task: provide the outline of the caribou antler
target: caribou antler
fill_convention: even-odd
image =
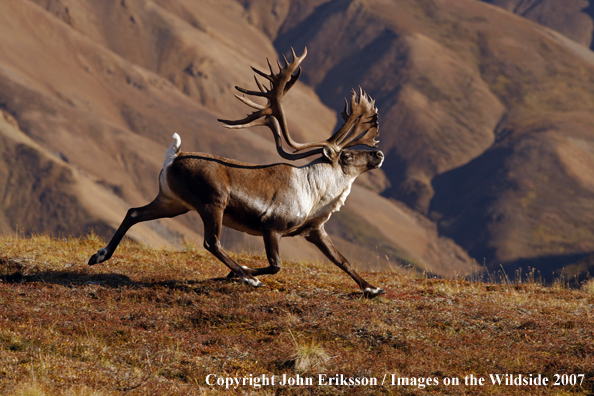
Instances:
[[[289,91],[299,78],[301,73],[300,65],[307,54],[306,47],[303,53],[299,58],[291,47],[293,62],[289,62],[283,54],[285,64],[283,68],[278,61],[279,72],[275,73],[267,58],[270,74],[265,73],[253,67],[252,70],[270,82],[270,88],[266,88],[259,80],[257,76],[253,76],[260,91],[252,91],[236,86],[236,89],[244,94],[266,98],[268,103],[264,105],[257,104],[245,96],[235,95],[240,101],[257,110],[242,120],[228,120],[218,119],[228,128],[237,129],[261,125],[270,127],[273,134],[279,155],[286,159],[295,160],[321,153],[320,149],[297,154],[287,153],[284,149],[281,134],[289,145],[297,151],[301,150],[304,146],[292,140],[289,133],[286,120],[281,103],[283,96]]]
[[[349,111],[349,104],[345,97],[345,107],[341,115],[345,122],[342,127],[338,130],[328,139],[328,143],[335,144],[340,150],[357,145],[366,145],[370,147],[377,147],[379,141],[375,140],[379,135],[378,110],[375,106],[375,101],[369,96],[359,87],[359,96],[353,89],[350,104],[350,114]]]
[[[283,97],[297,81],[301,73],[301,63],[307,55],[307,48],[299,58],[291,47],[293,59],[290,63],[283,54],[285,64],[284,68],[277,60],[279,72],[275,73],[268,60],[270,75],[252,67],[253,71],[270,82],[270,88],[265,87],[259,80],[257,76],[254,76],[259,91],[248,90],[240,87],[235,88],[244,94],[244,96],[235,95],[239,100],[257,110],[241,120],[218,120],[224,123],[225,127],[235,129],[256,126],[266,126],[270,128],[274,137],[278,152],[284,159],[295,160],[322,153],[324,148],[329,148],[333,153],[338,153],[345,148],[361,144],[376,148],[378,142],[374,139],[379,135],[378,126],[378,114],[372,99],[359,88],[359,96],[354,90],[351,98],[349,111],[349,102],[345,103],[345,108],[341,114],[346,123],[327,140],[304,143],[295,142],[290,136],[281,102]],[[266,98],[268,103],[264,106],[254,102],[245,96],[245,94],[260,97]],[[290,147],[294,149],[295,153],[287,153],[283,147],[283,138]],[[311,148],[317,149],[304,152],[299,152]]]

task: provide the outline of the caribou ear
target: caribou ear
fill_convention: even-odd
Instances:
[[[339,151],[337,151],[334,147],[328,146],[324,146],[323,149],[323,154],[330,162],[334,163],[338,160],[339,156]]]

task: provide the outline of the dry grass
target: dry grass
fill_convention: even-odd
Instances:
[[[537,282],[496,284],[439,279],[391,273],[364,273],[369,282],[387,289],[387,294],[373,300],[363,300],[350,279],[333,265],[316,263],[286,263],[279,274],[260,278],[267,286],[255,289],[225,278],[226,268],[202,250],[190,246],[183,252],[153,250],[125,242],[109,262],[89,268],[85,262],[104,242],[95,238],[55,240],[44,236],[27,239],[0,237],[0,394],[53,396],[74,395],[196,395],[220,392],[223,388],[208,386],[205,378],[212,373],[220,377],[297,376],[318,378],[318,374],[350,377],[388,379],[384,385],[368,386],[268,386],[257,389],[248,385],[229,390],[226,394],[244,394],[256,391],[266,394],[414,394],[427,391],[437,394],[592,394],[594,390],[594,301],[591,282],[576,290],[561,286],[545,287]],[[555,374],[585,374],[582,386],[491,386],[488,374],[541,374],[552,379]],[[439,385],[389,386],[391,375],[410,378],[438,378]],[[245,266],[265,266],[265,258],[239,255],[234,257]],[[471,374],[487,378],[484,386],[464,386],[464,377]],[[461,378],[462,384],[456,387],[443,385],[444,378]]]
[[[582,290],[586,293],[591,294],[589,295],[594,295],[594,278],[593,278],[591,279],[590,279],[582,285]]]
[[[298,342],[293,335],[291,331],[290,333],[295,344],[295,352],[291,359],[294,363],[294,367],[297,372],[304,373],[310,372],[316,369],[319,371],[324,368],[325,364],[330,358],[321,344],[314,339],[313,339],[308,342]]]

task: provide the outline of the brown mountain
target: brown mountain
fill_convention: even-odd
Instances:
[[[591,48],[594,31],[594,4],[589,0],[482,0],[486,2],[497,6],[555,30],[565,35],[575,41],[581,44]]]
[[[217,123],[216,118],[242,117],[246,108],[233,98],[234,85],[253,85],[250,64],[262,68],[266,56],[274,59],[278,55],[267,32],[253,25],[253,16],[240,3],[229,0],[219,2],[124,0],[99,2],[90,0],[20,0],[0,3],[0,171],[0,226],[3,232],[34,233],[48,232],[57,235],[82,235],[92,230],[109,238],[129,207],[143,205],[156,195],[158,173],[173,132],[181,134],[183,150],[203,151],[255,163],[279,162],[268,130],[227,131]],[[468,255],[448,238],[438,236],[436,224],[401,204],[377,195],[389,183],[381,170],[362,178],[344,207],[329,226],[338,246],[361,267],[382,269],[387,263],[404,262],[441,274],[470,272],[475,267]],[[324,105],[312,88],[299,83],[287,99],[288,122],[297,139],[309,140],[329,135],[337,121],[336,113]],[[180,247],[186,239],[201,244],[201,222],[195,214],[135,226],[129,236],[149,244]],[[292,238],[282,241],[283,258],[321,258],[313,246],[300,239]],[[237,250],[262,250],[261,240],[230,231],[223,234],[224,245]],[[305,68],[316,68],[312,61]]]
[[[317,66],[304,71],[305,79],[328,105],[335,103],[343,87],[361,84],[378,102],[382,119],[382,143],[387,155],[385,171],[392,185],[383,195],[399,199],[438,222],[441,233],[454,239],[479,262],[497,268],[502,264],[512,267],[538,266],[545,276],[587,255],[594,249],[594,187],[590,176],[594,171],[594,95],[594,54],[585,47],[556,32],[494,6],[471,0],[436,1],[295,1],[273,21],[258,21],[274,39],[277,49],[307,45]],[[552,18],[554,2],[534,1],[533,5]],[[577,10],[578,2],[565,2]]]
[[[329,135],[337,121],[336,112],[351,88],[360,85],[375,98],[380,111],[381,147],[387,155],[383,169],[364,177],[328,227],[344,252],[364,266],[378,267],[400,259],[440,273],[463,273],[472,268],[468,255],[492,268],[538,266],[545,277],[567,265],[581,262],[594,251],[594,139],[594,55],[588,48],[588,2],[569,1],[562,11],[551,1],[484,2],[472,0],[301,0],[255,1],[127,0],[98,2],[89,0],[20,0],[0,5],[0,107],[13,127],[5,133],[3,190],[13,191],[16,179],[31,186],[1,203],[4,213],[0,225],[13,233],[17,223],[24,232],[52,231],[82,233],[92,227],[105,236],[119,223],[128,205],[142,205],[156,193],[156,177],[172,132],[181,133],[184,150],[204,151],[257,163],[278,162],[268,130],[226,131],[213,121],[218,117],[241,117],[247,109],[232,98],[233,86],[253,84],[248,65],[262,66],[264,58],[307,46],[309,54],[303,65],[302,81],[287,100],[290,127],[301,141]],[[193,216],[139,227],[139,233],[176,244],[185,237],[199,239],[200,222]],[[22,143],[38,157],[27,180],[27,164],[17,170],[13,160]],[[283,241],[283,252],[318,258],[306,243],[296,239]],[[225,243],[239,250],[261,246],[260,242],[229,231]],[[30,198],[31,210],[14,210],[14,201]],[[20,143],[10,137],[16,135],[31,139]],[[81,187],[85,183],[100,192]]]

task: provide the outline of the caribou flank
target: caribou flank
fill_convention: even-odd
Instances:
[[[243,128],[261,125],[269,127],[273,134],[278,152],[285,159],[294,160],[312,156],[318,157],[303,167],[289,164],[254,165],[223,158],[211,154],[184,152],[180,150],[181,140],[177,134],[172,135],[174,140],[168,151],[159,178],[159,192],[156,198],[146,206],[130,209],[108,245],[90,258],[89,265],[100,263],[110,258],[128,229],[139,222],[180,215],[196,209],[204,224],[204,247],[231,269],[230,277],[236,277],[253,286],[263,285],[255,276],[276,273],[280,270],[279,244],[282,237],[300,235],[320,249],[332,262],[350,275],[368,297],[374,297],[385,292],[371,285],[356,273],[345,258],[334,246],[324,228],[325,223],[344,203],[357,176],[364,172],[381,167],[384,156],[380,150],[346,150],[355,145],[377,147],[378,125],[378,114],[373,100],[360,89],[358,93],[353,91],[350,101],[345,100],[345,110],[341,113],[345,123],[327,140],[298,144],[290,136],[281,102],[284,96],[299,78],[301,71],[300,65],[308,51],[298,57],[292,49],[293,61],[289,62],[284,56],[285,66],[278,63],[279,73],[275,72],[269,62],[270,74],[253,69],[257,74],[269,81],[269,88],[255,76],[258,92],[236,87],[242,93],[267,99],[266,106],[255,103],[244,95],[235,97],[256,110],[244,119],[235,121],[221,120],[227,128]],[[263,237],[269,266],[262,268],[250,268],[238,265],[222,248],[220,240],[222,226]],[[283,141],[296,151],[290,154],[283,149]]]

